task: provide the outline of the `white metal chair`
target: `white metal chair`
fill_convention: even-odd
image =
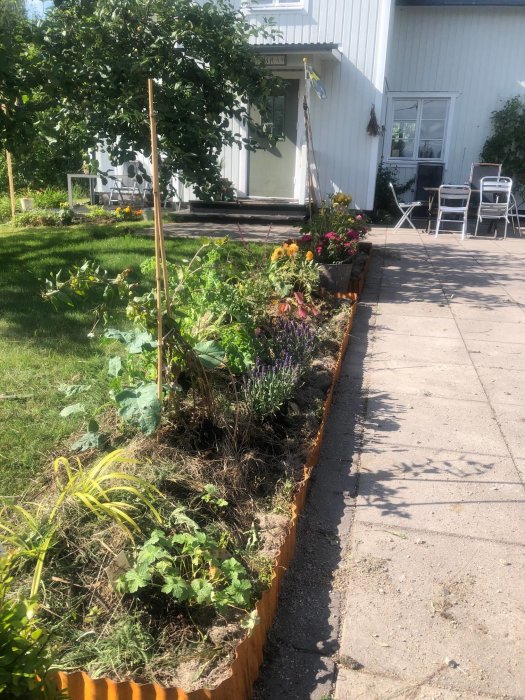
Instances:
[[[396,224],[393,230],[394,231],[398,230],[402,225],[406,221],[414,230],[418,230],[416,228],[410,219],[413,209],[419,206],[423,206],[424,203],[420,201],[416,201],[408,203],[399,202],[393,184],[389,181],[389,186],[391,190],[396,204],[402,216]]]
[[[473,189],[480,190],[480,182],[483,177],[500,177],[501,175],[502,164],[488,163],[472,163],[470,172],[469,181],[470,187]]]
[[[441,185],[439,189],[439,200],[435,236],[438,236],[440,227],[443,222],[462,224],[462,239],[464,239],[466,234],[468,209],[471,191],[469,185]]]
[[[522,234],[521,230],[520,217],[525,215],[520,214],[519,206],[515,197],[513,193],[511,193],[510,198],[509,214],[509,218],[512,223],[514,232],[517,228],[520,238]]]
[[[137,167],[137,162],[125,162],[121,167],[122,174],[114,179],[110,194],[109,201],[110,204],[119,202],[124,203],[124,197],[129,198],[133,202],[136,195],[144,205],[144,195],[139,186],[136,179]],[[134,172],[133,177],[128,173]]]
[[[476,236],[479,224],[483,219],[495,221],[502,219],[505,221],[504,238],[506,238],[511,206],[512,186],[512,179],[507,177],[499,177],[485,177],[480,180],[480,199],[478,207],[476,226],[474,236]],[[495,226],[494,239],[497,235],[497,226]]]

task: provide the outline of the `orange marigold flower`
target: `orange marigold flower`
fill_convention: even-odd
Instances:
[[[129,206],[125,208],[124,211],[124,212],[129,214],[131,212],[131,208]]]
[[[306,254],[306,260],[309,262],[313,261],[314,256],[312,251],[308,250]]]
[[[291,243],[287,248],[286,252],[289,257],[291,257],[297,254],[299,250],[299,246],[295,243]]]
[[[274,262],[279,259],[283,257],[284,253],[284,251],[282,247],[279,247],[275,248],[271,256],[271,261]]]
[[[119,208],[118,206],[115,210],[115,212],[117,215],[120,214],[121,210],[120,206]]]

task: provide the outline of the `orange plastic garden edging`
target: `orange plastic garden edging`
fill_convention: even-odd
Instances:
[[[106,678],[92,679],[85,673],[80,671],[71,673],[56,672],[57,687],[68,691],[69,700],[247,700],[251,697],[253,685],[259,674],[267,633],[271,626],[275,615],[282,578],[292,560],[295,547],[297,522],[305,502],[310,475],[317,463],[335,388],[340,375],[342,363],[348,344],[356,308],[355,302],[351,309],[340,348],[330,388],[325,399],[320,427],[304,468],[304,476],[298,487],[292,506],[292,516],[287,534],[281,546],[274,565],[271,585],[262,595],[256,606],[260,621],[249,636],[238,645],[230,676],[214,689],[201,689],[187,693],[179,688],[166,688],[154,683],[140,684],[130,681],[116,682]],[[358,290],[335,296],[357,301],[363,289],[368,269],[368,261],[358,284]]]

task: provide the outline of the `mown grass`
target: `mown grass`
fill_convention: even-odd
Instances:
[[[82,383],[90,385],[87,401],[88,410],[93,410],[107,399],[106,351],[96,339],[87,338],[93,320],[88,308],[68,309],[58,312],[41,298],[42,282],[50,272],[94,259],[111,272],[117,272],[127,267],[138,267],[141,261],[153,255],[153,238],[144,231],[152,225],[138,222],[131,224],[77,226],[65,228],[14,229],[7,225],[0,226],[0,423],[0,494],[17,496],[27,490],[35,476],[50,464],[51,457],[65,447],[68,436],[79,429],[84,418],[78,415],[65,419],[58,416],[62,407],[79,399],[67,400],[59,389],[60,384]],[[172,262],[180,262],[195,252],[203,241],[185,238],[166,240],[167,257]]]

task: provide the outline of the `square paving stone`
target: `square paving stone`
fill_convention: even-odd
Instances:
[[[516,370],[525,371],[525,349],[522,344],[517,343],[477,340],[466,336],[465,343],[468,348],[470,358],[475,367],[481,367],[500,368],[510,370]]]
[[[439,534],[366,525],[358,521],[354,526],[352,554],[347,567],[347,610],[342,633],[340,656],[352,659],[367,673],[396,677],[407,682],[431,682],[451,690],[515,698],[522,697],[525,686],[525,625],[518,623],[523,617],[523,601],[525,597],[525,551],[523,547]]]
[[[396,360],[384,362],[371,361],[366,364],[365,384],[370,392],[375,393],[384,392],[393,395],[411,395],[455,399],[458,395],[467,400],[486,400],[483,387],[478,378],[476,371],[471,365],[445,364],[434,364],[415,361],[411,362],[403,362]]]
[[[486,392],[493,403],[497,403],[514,404],[520,406],[525,403],[525,371],[513,369],[491,368],[478,367],[479,376]]]
[[[493,342],[525,343],[525,326],[521,324],[503,322],[499,320],[474,319],[458,318],[456,320],[458,328],[465,339],[467,346],[470,339],[477,340],[483,340]]]
[[[508,456],[508,451],[490,406],[487,402],[404,395],[384,391],[379,393],[372,393],[368,396],[363,439],[369,449],[384,450],[392,446],[403,445],[423,446],[435,449],[447,449],[459,452],[493,455]]]
[[[494,404],[494,409],[497,415],[500,427],[512,455],[516,459],[525,459],[525,401],[521,405],[499,404]]]
[[[463,691],[458,692],[430,685],[423,682],[405,682],[392,678],[387,678],[340,667],[337,673],[337,681],[335,693],[335,700],[478,700],[493,700],[493,696],[482,695]]]
[[[461,336],[456,321],[452,318],[433,318],[426,321],[418,317],[398,315],[388,315],[377,313],[375,328],[377,332],[392,331],[390,332],[406,336],[437,337],[446,337],[460,340]]]
[[[379,302],[377,312],[382,315],[395,315],[419,317],[424,317],[427,324],[430,318],[452,318],[452,314],[446,302],[440,299],[439,302],[432,303],[428,302],[411,302],[408,296],[405,304],[401,299],[400,303],[390,302]]]
[[[369,452],[365,449],[360,457],[359,490],[356,505],[356,513],[359,520],[387,527],[406,527],[452,534],[461,534],[516,544],[525,544],[525,489],[513,461],[509,459],[422,449],[377,453]]]
[[[393,332],[383,331],[373,338],[373,343],[367,357],[368,361],[374,364],[382,363],[386,366],[396,366],[416,362],[420,364],[425,363],[466,365],[471,366],[471,361],[463,341],[458,337],[438,337],[430,339],[426,336],[413,335],[408,338],[404,335]]]

